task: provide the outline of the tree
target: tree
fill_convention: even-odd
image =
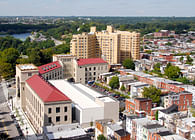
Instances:
[[[9,135],[5,133],[0,133],[0,139],[3,140],[7,140],[9,137]]]
[[[19,57],[19,51],[18,53],[17,49],[13,48],[7,48],[9,49],[5,49],[1,54],[1,59],[3,62],[10,63],[12,66],[14,68],[16,64],[16,61]]]
[[[28,57],[29,55],[29,63],[32,63],[36,65],[36,66],[40,66],[41,64],[41,53],[39,49],[31,49],[31,52],[30,50]]]
[[[181,82],[184,84],[190,84],[189,78],[188,80],[186,77],[181,77],[175,80]]]
[[[169,42],[164,45],[171,46],[172,46],[172,43]]]
[[[165,68],[165,74],[168,78],[173,79],[179,78],[181,75],[180,68],[179,67],[170,65],[171,66],[166,65],[168,66]]]
[[[193,86],[195,86],[195,80],[193,80],[192,83]]]
[[[155,103],[159,104],[160,102],[160,100],[161,90],[156,88],[157,87],[151,86],[149,87],[145,87],[143,88],[143,92],[142,93],[143,97],[148,98],[150,98],[151,99],[153,103]]]
[[[158,109],[155,114],[155,120],[158,120]]]
[[[135,70],[135,65],[133,61],[134,60],[128,59],[127,59],[123,61],[122,64],[126,69],[130,69]]]
[[[183,63],[184,57],[182,55],[180,58],[180,62]]]
[[[195,109],[194,108],[190,108],[190,112],[192,113],[192,117],[195,117]]]
[[[126,90],[123,84],[120,89],[121,91],[125,91]]]
[[[119,86],[119,78],[117,76],[113,76],[110,81],[109,84],[109,86],[113,89],[117,89]]]
[[[161,64],[160,63],[156,63],[154,66],[154,72],[159,73],[161,72],[160,69]]]
[[[11,64],[9,63],[4,62],[0,61],[0,75],[3,76],[4,79],[8,79],[12,77],[13,75],[14,77],[14,69],[13,69]]]
[[[100,140],[107,140],[105,136],[102,134],[98,136],[97,139]]]
[[[193,61],[193,60],[188,54],[187,57],[186,64],[190,64],[191,65]]]

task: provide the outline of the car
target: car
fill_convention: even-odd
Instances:
[[[95,129],[91,128],[89,128],[89,130],[88,128],[86,132],[95,132]]]

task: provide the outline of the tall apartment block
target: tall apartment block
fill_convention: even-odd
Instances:
[[[96,27],[91,27],[90,32],[91,33],[84,33],[76,35],[73,35],[73,37],[71,41],[71,54],[77,57],[77,59],[82,58],[102,58],[110,64],[115,64],[122,63],[122,61],[128,58],[131,58],[135,60],[139,59],[140,41],[140,34],[135,32],[121,31],[116,30],[111,26],[107,26],[107,30],[105,31],[96,31]]]

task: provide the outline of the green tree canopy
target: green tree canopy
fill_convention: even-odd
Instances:
[[[128,59],[127,59],[123,61],[122,64],[126,69],[130,69],[135,70],[135,65],[133,61],[134,60]]]
[[[117,76],[113,76],[110,81],[109,84],[109,85],[112,89],[116,89],[119,88],[119,78]]]
[[[96,138],[99,140],[107,140],[105,136],[101,134],[102,135],[100,135]]]
[[[153,104],[154,103],[158,103],[159,105],[160,101],[161,90],[156,88],[155,86],[151,86],[149,87],[145,87],[143,88],[143,92],[142,93],[143,97],[152,99]]]
[[[186,64],[190,64],[191,65],[193,61],[193,60],[188,54],[187,57]]]
[[[122,85],[120,89],[121,91],[125,91],[126,90],[124,85]]]
[[[175,80],[181,82],[184,84],[190,84],[189,78],[188,80],[186,77],[181,77]]]
[[[15,69],[13,69],[11,64],[9,63],[5,63],[7,62],[0,61],[0,75],[3,76],[4,79],[8,79],[12,77],[12,75],[13,77],[15,73],[14,72]]]
[[[160,63],[156,63],[154,66],[154,72],[159,73],[161,72],[160,69],[161,64]]]
[[[184,57],[182,55],[180,58],[180,62],[183,63]]]
[[[167,64],[167,67],[165,69],[165,74],[168,78],[173,79],[179,78],[181,75],[180,68],[176,66],[174,66]]]
[[[155,114],[155,120],[158,120],[158,109]]]
[[[16,60],[19,58],[19,51],[18,53],[17,49],[13,48],[7,48],[9,49],[5,49],[1,54],[1,59],[3,62],[10,63],[14,68],[16,64]]]

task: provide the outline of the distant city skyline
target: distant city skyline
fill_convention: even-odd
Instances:
[[[195,0],[184,0],[186,1],[180,0],[138,0],[134,1],[128,0],[0,0],[0,16],[163,16],[167,16],[188,17],[195,16],[195,9],[194,11]]]

